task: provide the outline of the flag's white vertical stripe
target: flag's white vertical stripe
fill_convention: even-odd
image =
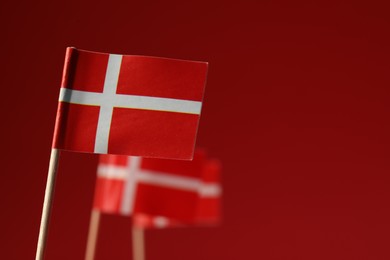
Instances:
[[[100,108],[99,118],[97,128],[94,153],[107,154],[108,150],[108,141],[110,129],[113,107],[108,105],[103,104]]]
[[[126,215],[132,214],[135,200],[136,187],[137,183],[136,181],[137,177],[136,177],[139,172],[140,168],[141,161],[141,157],[137,157],[132,156],[128,157],[128,172],[127,179],[125,184],[125,188],[123,194],[121,208],[121,214]]]
[[[102,103],[100,109],[97,127],[94,152],[106,154],[108,150],[108,142],[110,130],[112,116],[115,99],[116,92],[120,69],[122,60],[122,55],[118,55],[110,54],[109,57],[106,73],[103,91],[102,98]]]

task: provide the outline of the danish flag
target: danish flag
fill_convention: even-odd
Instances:
[[[220,163],[215,160],[211,160],[206,163],[202,176],[203,188],[200,189],[198,195],[198,202],[195,219],[189,223],[183,223],[178,220],[162,216],[139,213],[133,215],[133,225],[143,228],[158,228],[181,227],[185,226],[189,224],[197,226],[199,225],[206,226],[216,225],[220,223],[221,219],[221,196],[222,198],[220,183]],[[219,190],[218,192],[205,192],[208,188],[206,187],[212,187],[216,184]]]
[[[221,189],[219,182],[219,163],[215,161],[206,162],[203,153],[196,153],[193,162],[172,160],[151,159],[111,155],[101,155],[97,173],[98,174],[95,193],[94,208],[102,212],[125,215],[132,215],[136,226],[149,227],[160,227],[175,226],[187,224],[213,224],[219,221]]]
[[[98,53],[68,48],[66,56],[62,82],[61,86],[53,144],[53,148],[82,152],[106,154],[137,155],[135,156],[183,159],[191,159],[193,155],[197,130],[201,109],[207,70],[207,63],[151,57]]]

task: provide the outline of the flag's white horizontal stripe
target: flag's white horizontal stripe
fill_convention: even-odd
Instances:
[[[213,198],[220,197],[222,192],[221,186],[216,183],[204,183],[197,179],[196,178],[179,176],[160,172],[144,170],[138,170],[136,174],[134,182],[136,182],[177,189],[195,192],[199,194],[200,197],[207,198]],[[121,180],[126,181],[129,173],[129,168],[125,167],[100,164],[98,167],[98,176],[102,178],[111,179]]]
[[[222,190],[220,185],[216,184],[207,184],[203,183],[200,187],[199,189],[199,193],[200,197],[205,198],[216,198],[221,196]]]
[[[103,104],[110,103],[114,107],[118,107],[136,109],[151,110],[182,113],[193,114],[200,114],[202,103],[197,101],[175,99],[132,95],[116,94],[113,96],[107,96],[102,93],[79,91],[65,88],[61,88],[60,93],[59,101],[75,104],[89,105],[94,106],[100,106]]]
[[[121,94],[115,96],[117,97],[114,107],[133,108],[161,111],[194,114],[200,114],[201,108],[201,102],[187,100],[183,100],[167,98],[152,97],[129,95],[125,95]]]
[[[110,179],[123,180],[127,180],[128,168],[124,167],[119,167],[117,166],[113,167],[109,165],[100,164],[97,171],[98,177]]]
[[[169,223],[169,219],[165,217],[159,216],[155,216],[157,217],[153,217],[153,221],[154,227],[159,228],[163,228],[168,227]]]
[[[185,177],[168,174],[159,172],[149,171],[142,170],[137,176],[137,180],[143,183],[172,188],[184,190],[188,191],[199,192],[200,181],[197,179],[189,177]]]
[[[60,90],[59,101],[64,102],[66,102],[74,104],[78,104],[96,106],[100,106],[101,104],[101,97],[102,93],[92,92],[88,92],[88,94],[86,94],[87,92],[75,90],[73,90],[65,88],[60,88]]]

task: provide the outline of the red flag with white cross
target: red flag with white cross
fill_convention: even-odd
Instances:
[[[202,171],[202,181],[198,191],[198,201],[196,211],[196,215],[192,223],[183,223],[178,220],[159,215],[154,215],[139,213],[133,215],[133,224],[138,227],[145,228],[159,228],[180,227],[184,227],[190,224],[193,226],[208,226],[220,224],[221,218],[221,205],[222,195],[220,175],[221,173],[221,167],[219,161],[215,160],[208,160],[205,164]]]
[[[99,164],[95,195],[94,208],[102,212],[125,215],[133,215],[135,226],[150,227],[160,227],[178,225],[198,223],[204,224],[217,222],[219,218],[219,205],[221,193],[221,188],[219,182],[219,168],[210,168],[211,162],[207,162],[203,153],[196,152],[193,162],[171,160],[151,159],[110,155],[101,155]]]
[[[201,109],[207,70],[207,63],[152,57],[110,54],[91,52],[68,48],[66,58],[60,94],[53,144],[53,148],[90,153],[130,155],[149,157],[180,159],[191,159],[193,155],[197,130]]]
[[[152,57],[100,53],[68,48],[66,54],[58,106],[47,181],[36,254],[36,259],[42,260],[45,252],[53,193],[60,151],[65,150],[79,152],[175,159],[192,159],[193,155],[207,72],[207,63]]]

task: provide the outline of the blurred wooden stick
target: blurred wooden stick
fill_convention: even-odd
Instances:
[[[43,207],[40,226],[38,241],[36,255],[36,260],[43,260],[45,251],[48,231],[50,216],[54,194],[55,181],[56,179],[60,150],[52,148],[48,173],[45,192],[44,199]]]
[[[98,236],[99,225],[100,219],[100,211],[94,209],[91,211],[91,215],[89,229],[87,244],[85,259],[86,260],[93,260],[95,255],[97,238]]]
[[[133,226],[132,230],[133,248],[133,259],[136,260],[145,260],[145,248],[144,233],[144,229],[142,228],[137,227]]]

